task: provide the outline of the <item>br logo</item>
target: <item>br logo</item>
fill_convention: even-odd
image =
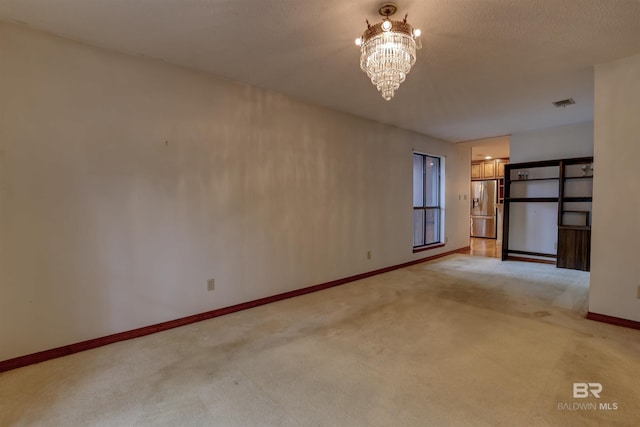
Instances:
[[[603,386],[599,383],[573,383],[573,398],[587,398],[590,394],[596,398],[600,398],[600,393],[602,392]]]

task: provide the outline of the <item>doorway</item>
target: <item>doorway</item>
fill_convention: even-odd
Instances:
[[[470,255],[481,256],[501,258],[502,244],[504,166],[509,162],[510,152],[510,135],[462,142],[471,149],[470,180],[469,232],[470,240]]]
[[[470,240],[470,255],[475,256],[501,258],[502,242],[496,239],[492,239],[471,237]]]

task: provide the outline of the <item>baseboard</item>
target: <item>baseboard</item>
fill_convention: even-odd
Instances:
[[[516,261],[539,263],[545,264],[556,265],[556,261],[554,260],[549,260],[534,258],[523,257],[513,256],[509,256],[508,255],[507,260]]]
[[[160,323],[89,340],[14,358],[0,362],[0,372],[3,372],[84,351],[121,341],[132,339],[228,314],[290,298],[315,292],[406,267],[457,253],[468,253],[469,247],[464,247],[458,249],[400,264],[324,283],[303,288],[243,303],[181,318]]]
[[[640,322],[616,317],[592,312],[588,312],[586,316],[587,319],[597,321],[614,325],[619,326],[640,330]]]

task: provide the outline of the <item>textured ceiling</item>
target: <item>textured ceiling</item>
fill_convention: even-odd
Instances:
[[[381,1],[359,0],[36,0],[0,0],[0,19],[26,23],[30,26],[94,45],[132,54],[155,58],[281,92],[309,102],[452,141],[470,140],[593,119],[593,65],[640,53],[640,0],[408,0],[399,2],[399,14],[409,13],[409,23],[423,30],[423,45],[414,68],[391,101],[384,101],[359,68],[359,52],[353,41],[365,29],[364,18],[377,22],[377,8]],[[550,103],[569,97],[576,99],[576,105],[558,109]]]

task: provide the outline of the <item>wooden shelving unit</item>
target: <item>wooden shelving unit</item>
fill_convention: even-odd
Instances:
[[[502,260],[509,259],[512,254],[555,259],[557,267],[585,270],[590,270],[591,207],[592,199],[593,157],[576,158],[522,163],[505,165],[503,239]],[[509,248],[509,234],[511,205],[515,203],[557,203],[557,254],[523,251]],[[514,189],[521,193],[528,193],[522,189],[545,181],[558,181],[557,195],[511,196]],[[513,172],[517,172],[518,179],[513,179]],[[549,186],[543,189],[549,191]]]
[[[555,197],[524,197],[512,198],[508,197],[510,198],[505,198],[505,201],[507,201],[511,203],[529,203],[540,202],[547,203],[552,202],[556,202],[559,200]]]

